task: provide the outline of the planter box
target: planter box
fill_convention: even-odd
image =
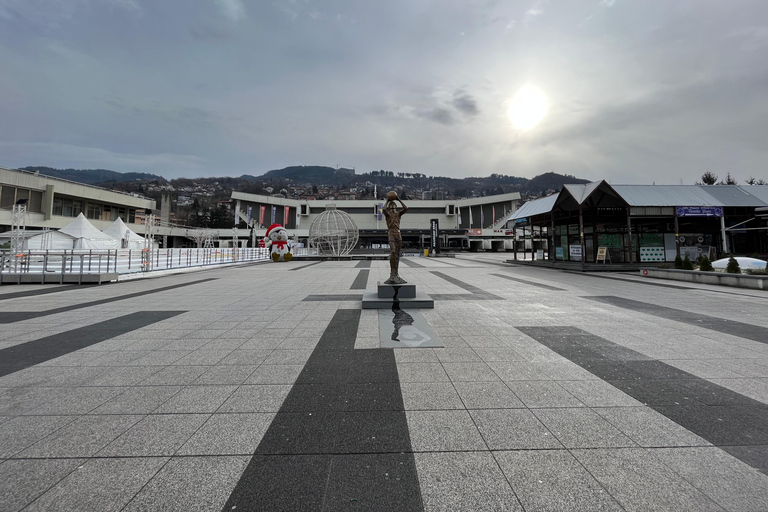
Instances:
[[[640,269],[640,274],[645,277],[707,284],[764,290],[768,290],[768,276],[756,276],[741,274],[729,274],[721,272],[710,272],[670,269],[648,268]]]

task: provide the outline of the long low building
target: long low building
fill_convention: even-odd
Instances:
[[[25,226],[28,230],[59,229],[65,226],[82,212],[98,229],[105,229],[118,218],[122,219],[130,229],[143,234],[143,226],[136,224],[136,212],[155,208],[156,204],[154,200],[137,195],[119,192],[42,175],[37,173],[0,167],[0,232],[11,231],[13,222],[12,210],[14,205],[21,202],[26,204]]]
[[[515,211],[520,193],[510,193],[476,198],[445,200],[407,200],[408,212],[401,218],[401,227],[404,249],[419,250],[431,246],[431,222],[437,219],[439,248],[445,249],[501,250],[512,249],[512,235],[505,232],[504,226],[509,215]],[[327,208],[334,208],[349,214],[359,230],[359,248],[364,250],[377,248],[388,243],[386,223],[379,211],[385,204],[385,199],[349,200],[306,200],[233,192],[231,197],[236,203],[235,207],[241,220],[257,230],[264,229],[274,223],[283,224],[291,235],[299,242],[308,240],[312,224]]]
[[[680,255],[694,260],[701,255],[718,258],[727,253],[748,255],[768,253],[768,186],[684,185],[610,185],[605,180],[584,185],[565,185],[559,193],[523,204],[508,220],[508,226],[539,233],[555,249],[548,255],[550,259],[583,261],[634,262],[668,262]]]

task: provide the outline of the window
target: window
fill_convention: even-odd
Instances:
[[[63,200],[60,198],[54,198],[53,203],[53,207],[52,214],[60,216],[63,215]]]
[[[11,209],[15,202],[15,195],[16,191],[15,187],[7,186],[2,186],[2,188],[0,191],[0,208],[6,208]]]
[[[128,223],[135,223],[136,221],[136,217],[135,219],[136,214],[136,210],[134,209],[129,209],[128,214]]]
[[[127,212],[125,207],[122,207],[118,209],[118,215],[124,222],[128,222]]]
[[[70,199],[63,199],[62,215],[66,217],[72,217],[73,215],[73,201]]]
[[[20,201],[21,200],[27,200],[28,203],[29,198],[30,190],[26,189],[17,188],[16,193],[16,202]],[[29,205],[27,205],[28,210],[29,209]]]
[[[79,215],[82,211],[82,202],[80,201],[73,201],[73,215],[71,216],[75,217]]]
[[[90,219],[94,219],[101,220],[102,210],[102,205],[92,203],[88,203],[86,217]]]
[[[31,191],[30,194],[28,210],[32,212],[42,212],[42,205],[43,191]]]

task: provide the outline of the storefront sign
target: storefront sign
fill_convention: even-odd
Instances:
[[[438,250],[439,246],[438,233],[439,235],[439,223],[438,219],[430,219],[431,229],[431,250],[435,252]]]
[[[467,231],[467,235],[480,236],[482,235],[482,229],[468,229]]]
[[[573,261],[582,261],[582,247],[579,245],[572,245],[569,247],[569,251],[570,259]]]
[[[675,208],[678,217],[723,217],[723,207],[694,206],[679,206]]]
[[[515,224],[523,224],[528,222],[528,218],[520,218],[515,220]]]
[[[558,247],[554,248],[556,249],[556,259],[564,260],[564,256],[563,247],[558,246]]]

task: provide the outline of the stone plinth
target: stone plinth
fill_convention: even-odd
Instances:
[[[377,292],[365,292],[362,301],[362,309],[391,309],[396,306],[402,309],[434,309],[434,300],[424,293],[416,290],[415,284],[397,284],[393,285],[377,282]]]
[[[378,298],[397,298],[399,299],[416,298],[416,288],[415,284],[386,284],[380,281],[377,283],[378,287]]]

